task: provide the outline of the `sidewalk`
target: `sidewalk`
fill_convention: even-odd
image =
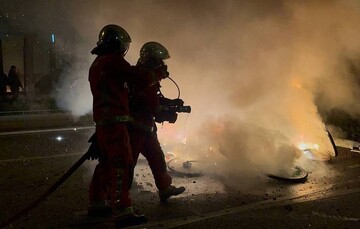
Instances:
[[[87,115],[75,118],[69,112],[57,110],[40,110],[36,111],[26,111],[4,112],[0,112],[0,132],[13,131],[30,130],[52,128],[77,127],[82,126],[93,126],[92,115]]]

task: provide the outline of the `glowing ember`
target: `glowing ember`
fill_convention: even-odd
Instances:
[[[174,153],[170,152],[166,152],[165,155],[165,161],[169,161],[176,158],[176,155]]]
[[[310,149],[314,149],[319,150],[320,146],[318,144],[308,143],[300,143],[298,146],[299,149],[303,151]]]
[[[301,89],[302,87],[302,86],[301,82],[297,79],[293,78],[291,81],[291,86],[296,88]]]

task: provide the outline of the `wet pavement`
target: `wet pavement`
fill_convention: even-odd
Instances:
[[[179,177],[174,174],[173,185],[184,185],[187,189],[184,194],[174,197],[164,204],[159,201],[151,173],[145,160],[140,158],[136,170],[132,193],[135,208],[146,214],[149,219],[149,223],[133,228],[360,228],[360,157],[336,159],[325,163],[311,161],[315,168],[326,168],[326,170],[311,170],[308,179],[305,183],[290,183],[282,182],[263,176],[257,176],[252,187],[247,189],[241,188],[243,180],[235,178],[231,181],[220,176]],[[17,132],[1,132],[0,137],[1,148],[0,159],[0,222],[4,221],[26,206],[45,192],[69,168],[82,156],[89,146],[87,142],[94,130],[92,126],[76,128],[72,127],[56,130],[52,129]],[[14,221],[8,228],[115,228],[112,218],[89,218],[86,214],[88,187],[96,161],[86,161],[69,179],[45,200],[27,214]]]

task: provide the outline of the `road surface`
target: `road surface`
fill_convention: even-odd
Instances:
[[[276,181],[265,176],[259,176],[252,186],[247,189],[237,188],[230,184],[237,183],[240,188],[242,179],[226,180],[219,176],[181,177],[174,176],[174,185],[184,185],[187,189],[185,193],[169,200],[167,204],[160,204],[151,173],[145,160],[140,158],[136,170],[132,193],[135,208],[146,214],[149,219],[149,223],[133,228],[360,228],[360,157],[336,159],[330,162],[310,162],[320,170],[310,171],[307,182],[297,184]],[[87,141],[95,129],[91,126],[84,127],[10,132],[1,132],[0,137],[1,148],[0,159],[0,221],[7,219],[30,203],[44,192],[73,164],[85,153],[89,145]],[[8,228],[115,228],[111,218],[89,218],[86,214],[88,187],[96,161],[86,161],[61,187],[27,214],[11,224]]]

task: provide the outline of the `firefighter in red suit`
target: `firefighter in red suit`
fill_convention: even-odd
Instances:
[[[157,117],[165,115],[167,121],[175,122],[177,117],[176,112],[166,113],[163,112],[159,101],[160,83],[158,83],[150,87],[146,87],[139,85],[134,85],[130,84],[130,114],[134,121],[128,125],[133,158],[134,162],[136,163],[140,153],[146,158],[151,169],[159,195],[161,201],[165,201],[172,196],[181,194],[185,191],[185,187],[176,187],[172,185],[172,179],[167,170],[164,154],[159,143],[156,131],[155,117]],[[144,44],[140,51],[140,57],[137,64],[141,69],[152,70],[157,68],[160,66],[166,66],[163,61],[170,57],[168,50],[164,46],[157,42],[149,42]]]
[[[97,56],[90,68],[89,73],[89,78],[90,86],[93,97],[93,118],[96,125],[96,142],[101,153],[99,158],[99,162],[94,171],[89,190],[89,201],[88,214],[97,216],[102,214],[106,215],[116,210],[118,221],[120,226],[140,224],[146,221],[145,215],[136,215],[132,209],[131,199],[129,195],[129,188],[131,185],[134,163],[131,151],[128,132],[126,124],[132,120],[129,115],[128,84],[138,84],[146,87],[156,83],[168,76],[166,69],[162,68],[158,68],[152,72],[141,70],[135,66],[131,66],[124,58],[129,46],[131,39],[128,33],[121,27],[117,25],[107,25],[100,31],[98,44],[91,52]],[[119,203],[115,205],[115,194],[117,190],[119,194]]]

